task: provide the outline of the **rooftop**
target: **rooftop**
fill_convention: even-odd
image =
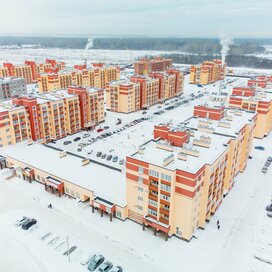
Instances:
[[[193,173],[197,172],[200,168],[206,164],[211,164],[222,154],[227,150],[230,137],[223,136],[204,133],[205,132],[194,131],[190,138],[190,140],[188,144],[183,145],[183,147],[179,147],[173,146],[166,142],[161,140],[157,141],[156,140],[152,140],[144,144],[139,151],[132,155],[131,157],[136,159],[150,163],[173,171],[178,169]]]
[[[55,150],[38,143],[30,145],[24,142],[18,144],[1,148],[0,154],[6,156],[10,157],[23,162],[35,168],[41,169],[50,174],[82,187],[83,188],[94,192],[94,196],[103,198],[120,206],[126,206],[126,199],[125,192],[126,190],[125,175],[118,171],[108,168],[102,166],[92,162],[82,167],[82,159],[71,155],[67,155],[64,157],[60,158],[60,151]],[[43,156],[39,156],[36,154],[43,154]]]

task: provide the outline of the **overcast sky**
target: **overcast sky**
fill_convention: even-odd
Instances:
[[[0,0],[0,34],[47,35],[75,35],[83,34],[87,36],[98,35],[128,35],[161,36],[204,37],[228,36],[235,37],[272,37],[272,0],[150,0],[37,0]]]

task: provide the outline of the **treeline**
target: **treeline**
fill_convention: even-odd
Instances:
[[[0,37],[0,45],[20,45],[24,44],[39,45],[44,48],[53,48],[74,49],[84,49],[87,43],[88,38],[60,37],[17,37],[13,36],[15,37]]]
[[[186,53],[199,54],[219,54],[221,50],[220,40],[216,39],[178,38],[98,38],[93,40],[93,48],[97,49],[126,50],[147,50],[170,51],[181,51]],[[259,43],[254,40],[237,40],[237,44],[235,40],[235,45],[232,45],[230,50],[232,55],[233,54],[237,55],[257,53],[264,52],[265,48],[260,45]]]
[[[268,69],[272,69],[272,60],[268,59],[262,59],[254,56],[234,55],[228,55],[226,58],[227,65],[233,67],[242,67],[255,68]],[[162,57],[171,58],[174,60],[174,63],[187,64],[194,64],[192,65],[198,64],[206,60],[212,60],[216,58],[220,58],[220,55],[194,55],[186,54],[188,55],[180,54],[166,54]]]

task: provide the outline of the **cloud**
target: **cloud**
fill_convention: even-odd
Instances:
[[[136,0],[62,0],[10,0],[1,3],[0,29],[0,33],[37,34],[43,34],[47,33],[56,34],[82,34],[143,35],[162,36],[171,33],[180,36],[217,36],[220,34],[225,34],[233,36],[242,36],[246,33],[247,36],[251,36],[261,33],[271,33],[270,28],[272,24],[272,19],[271,15],[272,9],[271,0],[220,0]]]

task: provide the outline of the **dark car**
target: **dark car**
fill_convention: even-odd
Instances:
[[[83,136],[83,138],[91,137],[90,136],[90,134],[89,133],[85,133]]]
[[[107,158],[106,157],[106,154],[104,154],[100,157],[103,159]]]
[[[68,145],[72,143],[71,141],[64,141],[63,145],[64,143],[64,145]]]
[[[96,157],[101,157],[102,153],[103,152],[97,152]]]
[[[123,270],[124,269],[120,266],[114,266],[116,267],[112,268],[111,272],[122,272]]]
[[[146,114],[148,112],[144,111],[143,110],[142,114]]]
[[[73,141],[76,142],[80,140],[81,138],[80,137],[76,137],[76,139],[75,137]]]
[[[266,207],[266,211],[272,212],[272,204],[271,204]]]
[[[110,161],[112,159],[112,155],[108,155],[107,157],[107,161]]]
[[[255,149],[263,151],[265,150],[265,148],[261,146],[256,146]]]
[[[110,128],[109,126],[104,126],[105,131],[106,130]]]
[[[32,226],[36,224],[37,222],[37,220],[35,219],[30,219],[26,221],[22,224],[22,229],[27,230]]]
[[[118,156],[114,156],[112,160],[113,162],[117,162],[118,160]]]
[[[113,266],[113,264],[111,262],[107,261],[101,265],[98,270],[100,272],[106,272],[110,270]]]
[[[104,256],[100,255],[96,255],[90,262],[88,265],[88,270],[93,271],[102,263],[103,263],[105,259]]]

